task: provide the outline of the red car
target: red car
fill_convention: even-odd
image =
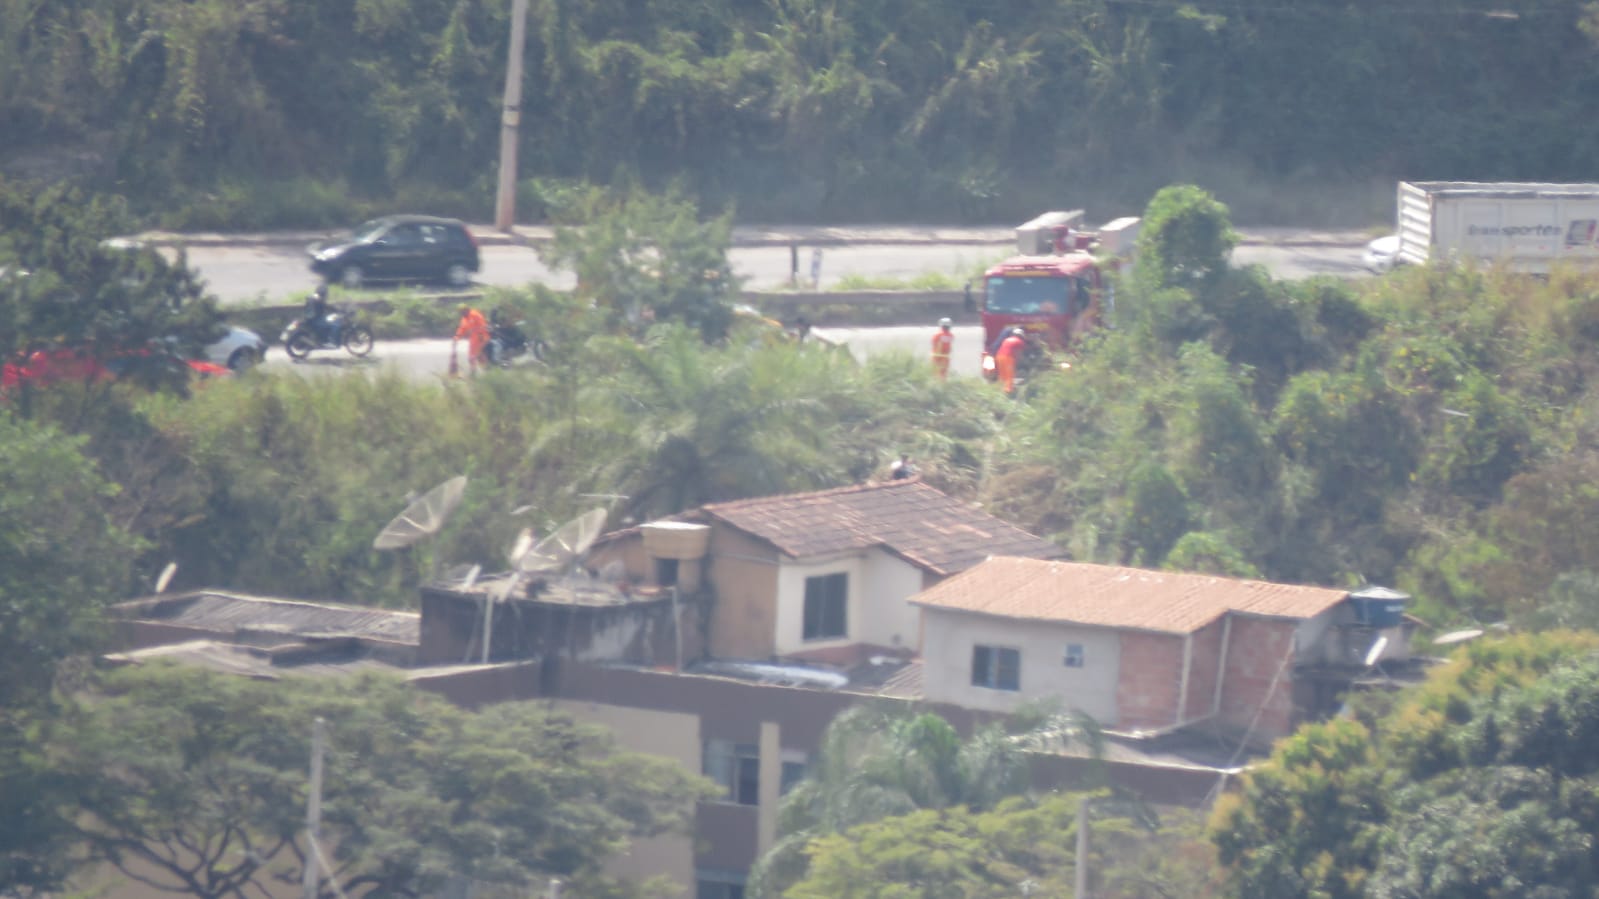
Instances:
[[[164,358],[149,349],[122,351],[102,359],[80,349],[59,348],[51,350],[37,350],[0,368],[0,390],[7,390],[25,383],[40,385],[64,382],[94,382],[115,380],[143,366],[177,363],[176,357]],[[195,378],[204,378],[231,374],[227,367],[200,360],[182,360]]]

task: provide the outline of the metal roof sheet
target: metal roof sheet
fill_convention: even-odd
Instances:
[[[249,630],[270,630],[301,636],[351,636],[414,644],[420,642],[420,615],[416,613],[329,603],[269,598],[209,590],[199,590],[186,593],[151,597],[119,604],[113,608],[119,616],[128,619],[151,621],[229,634]]]

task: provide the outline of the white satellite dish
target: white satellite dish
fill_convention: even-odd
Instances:
[[[416,500],[385,526],[373,542],[373,548],[379,550],[397,549],[409,546],[423,538],[437,533],[462,499],[467,482],[466,476],[457,476],[438,485]]]
[[[1438,636],[1432,641],[1434,645],[1452,645],[1469,641],[1477,638],[1483,635],[1483,629],[1477,628],[1470,628],[1451,632]]]
[[[516,540],[508,553],[508,562],[513,569],[517,568],[521,560],[532,547],[534,543],[533,533],[530,528],[524,528],[519,531]]]
[[[176,562],[172,561],[167,564],[160,573],[154,585],[154,592],[157,594],[164,593],[169,585],[178,567]]]
[[[1375,665],[1388,645],[1388,637],[1384,635],[1378,637],[1371,646],[1366,655],[1364,661],[1365,666],[1368,667]]]
[[[563,570],[589,549],[600,534],[609,515],[604,508],[596,508],[562,525],[549,535],[536,543],[521,557],[517,567],[521,572],[529,574]]]

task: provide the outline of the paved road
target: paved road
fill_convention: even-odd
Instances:
[[[422,381],[444,378],[448,372],[450,340],[384,341],[380,339],[369,357],[358,359],[343,351],[317,350],[305,362],[293,362],[281,347],[270,347],[265,362],[268,370],[316,376],[356,372],[376,373],[395,372],[412,379]],[[812,333],[823,340],[847,345],[858,360],[885,353],[904,352],[925,359],[932,332],[931,327],[876,327],[872,328],[815,328]],[[981,327],[977,326],[954,327],[955,341],[950,372],[956,376],[976,377],[980,368]],[[536,365],[542,364],[528,358],[519,364]]]
[[[316,284],[306,265],[302,247],[261,245],[257,246],[195,246],[188,251],[189,260],[224,305],[295,302]],[[824,248],[820,279],[824,286],[834,286],[848,276],[905,281],[927,273],[946,275],[958,283],[1007,254],[1009,246],[934,243],[917,245],[864,244]],[[1245,245],[1234,252],[1236,264],[1264,264],[1277,278],[1296,279],[1319,274],[1361,277],[1360,246]],[[574,283],[570,273],[549,271],[530,247],[504,245],[482,247],[483,267],[477,281],[484,285],[514,287],[536,282],[565,290]],[[789,284],[791,251],[781,246],[734,247],[730,254],[734,270],[751,289],[777,289]],[[810,252],[801,252],[802,278],[810,277]]]

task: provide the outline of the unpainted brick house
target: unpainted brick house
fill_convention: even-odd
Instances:
[[[1146,738],[1200,726],[1264,743],[1289,733],[1300,720],[1324,714],[1367,664],[1407,659],[1410,624],[1403,616],[1405,596],[1378,588],[1354,594],[1346,590],[1061,561],[996,557],[928,589],[910,601],[924,611],[923,686],[925,699],[977,709],[1008,711],[1029,700],[1050,699],[1087,713],[1111,730]]]

